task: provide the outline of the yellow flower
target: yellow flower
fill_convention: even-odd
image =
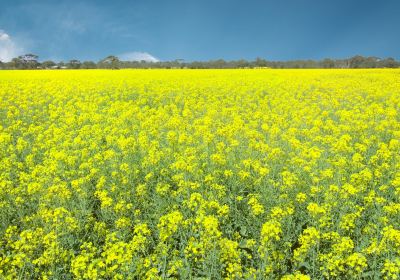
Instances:
[[[248,201],[248,205],[250,206],[252,214],[255,216],[257,216],[264,213],[264,206],[261,204],[259,202],[257,198],[258,197],[253,196],[251,197],[250,197]]]
[[[183,218],[182,214],[178,211],[174,211],[161,217],[157,226],[159,230],[159,236],[161,241],[167,241],[167,239],[171,237],[178,229],[178,227],[181,223],[183,219]]]

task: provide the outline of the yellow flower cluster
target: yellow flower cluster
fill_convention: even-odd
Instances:
[[[400,272],[400,71],[386,69],[354,70],[299,70],[240,69],[234,70],[158,70],[0,71],[0,279],[399,279]]]

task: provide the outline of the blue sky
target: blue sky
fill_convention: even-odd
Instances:
[[[358,54],[372,56],[400,58],[400,1],[394,0],[371,1],[367,0],[295,0],[265,1],[209,0],[158,0],[106,0],[0,0],[0,60],[7,60],[16,55],[31,52],[39,55],[40,59],[67,60],[75,58],[82,60],[98,60],[108,55],[113,54],[126,59],[140,58],[166,60],[183,59],[187,61],[217,59],[253,59],[261,57],[271,60],[342,58]]]

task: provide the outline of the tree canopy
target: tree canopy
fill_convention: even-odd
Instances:
[[[338,59],[326,58],[322,60],[301,60],[279,61],[271,61],[258,57],[252,61],[243,59],[227,61],[222,59],[205,61],[198,61],[186,62],[182,59],[178,59],[170,61],[161,61],[157,62],[143,61],[122,61],[116,56],[110,55],[97,62],[89,61],[82,62],[76,59],[73,59],[67,62],[56,62],[48,60],[39,63],[39,57],[34,54],[25,54],[12,59],[10,62],[0,62],[0,69],[120,69],[127,68],[148,69],[152,68],[171,69],[187,68],[190,69],[223,69],[246,68],[276,68],[280,69],[287,68],[377,68],[400,68],[400,62],[392,58],[366,57],[359,55],[354,56],[350,58]]]

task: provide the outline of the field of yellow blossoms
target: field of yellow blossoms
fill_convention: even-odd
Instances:
[[[400,70],[152,70],[0,71],[0,279],[358,279],[398,279],[400,272]]]

